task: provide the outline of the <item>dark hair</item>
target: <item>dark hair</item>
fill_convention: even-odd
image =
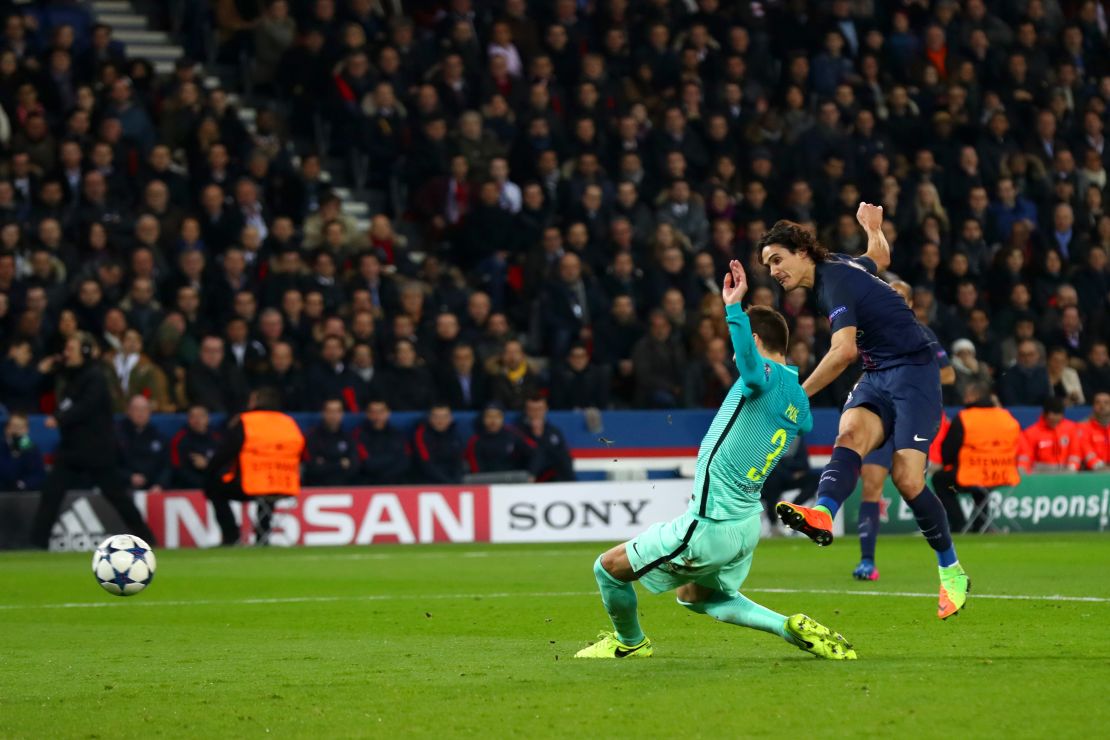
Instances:
[[[1050,413],[1057,414],[1063,414],[1065,406],[1063,399],[1056,397],[1050,397],[1043,403],[1043,411],[1046,415]]]
[[[757,245],[761,253],[765,247],[776,244],[780,245],[792,253],[804,252],[815,262],[823,262],[829,257],[829,250],[819,243],[813,235],[799,224],[788,220],[780,220],[775,223],[770,230],[764,233]]]
[[[280,393],[277,389],[268,386],[264,386],[255,391],[254,397],[253,410],[279,411],[282,409],[282,401]]]
[[[775,310],[764,306],[752,306],[746,311],[751,324],[753,333],[759,337],[764,347],[770,352],[778,354],[785,354],[789,340],[789,330],[785,318]]]

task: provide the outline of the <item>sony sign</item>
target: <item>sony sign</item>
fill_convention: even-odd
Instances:
[[[684,512],[689,502],[690,480],[659,480],[598,484],[584,483],[492,486],[490,493],[491,542],[615,541],[632,537],[656,521],[671,519]]]

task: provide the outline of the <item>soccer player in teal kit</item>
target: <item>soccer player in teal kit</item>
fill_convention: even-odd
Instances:
[[[783,522],[823,546],[832,543],[832,519],[857,486],[863,458],[893,438],[892,480],[916,517],[917,524],[938,558],[940,583],[937,617],[947,620],[965,606],[971,583],[957,557],[943,505],[924,480],[928,449],[940,425],[942,406],[938,361],[931,342],[900,295],[875,274],[890,264],[890,248],[882,231],[882,207],[861,203],[856,216],[867,235],[868,252],[860,258],[831,253],[798,223],[778,221],[759,241],[762,261],[786,292],[805,287],[815,291],[819,309],[829,318],[833,334],[830,349],[802,386],[809,397],[825,388],[859,356],[866,371],[847,397],[832,456],[819,481],[817,506],[809,508],[781,501],[776,509]]]
[[[722,296],[740,378],[733,384],[699,448],[693,494],[686,514],[672,521],[657,524],[625,544],[618,545],[597,558],[593,571],[615,632],[602,632],[597,642],[576,653],[579,658],[651,657],[654,648],[639,626],[636,595],[631,581],[639,580],[650,592],[659,593],[676,589],[678,603],[692,611],[726,622],[769,632],[806,651],[829,659],[855,659],[856,653],[843,637],[803,614],[786,617],[753,602],[739,593],[751,565],[760,532],[762,507],[760,493],[764,480],[797,434],[813,428],[808,399],[800,386],[796,369],[785,365],[788,330],[784,318],[769,308],[753,307],[745,314],[740,303],[748,287],[741,262],[733,260],[723,283]]]

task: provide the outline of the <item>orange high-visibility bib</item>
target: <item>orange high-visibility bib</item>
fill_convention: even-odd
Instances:
[[[243,426],[244,442],[239,457],[239,471],[242,490],[246,495],[299,495],[301,489],[300,476],[300,464],[305,445],[304,437],[295,421],[286,414],[272,411],[251,411],[241,414],[240,420]]]
[[[1021,434],[1020,425],[1006,409],[990,407],[964,409],[958,413],[964,429],[963,443],[958,453],[957,482],[961,487],[975,487],[1016,486],[1020,481],[1017,466],[1018,445]]]

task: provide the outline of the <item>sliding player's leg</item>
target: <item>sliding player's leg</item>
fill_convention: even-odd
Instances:
[[[675,569],[671,561],[680,557],[689,557],[691,543],[699,526],[704,530],[709,523],[685,514],[674,520],[655,524],[633,539],[606,552],[595,561],[594,572],[605,608],[614,627],[613,633],[603,632],[597,642],[578,652],[575,657],[595,658],[650,657],[653,650],[651,642],[644,634],[638,622],[637,601],[632,582],[638,580],[651,592],[660,593],[674,589],[689,581],[690,577]],[[758,533],[758,516],[755,527]]]
[[[716,548],[732,547],[735,554],[731,560],[715,571],[699,573],[695,581],[678,587],[676,595],[678,603],[694,612],[707,615],[719,621],[762,631],[779,636],[789,643],[821,657],[836,659],[851,659],[856,656],[850,645],[841,637],[804,615],[784,616],[749,599],[739,592],[750,569],[759,535],[759,517],[754,516],[741,522],[714,525],[717,531],[712,533]]]
[[[637,599],[632,582],[636,577],[627,557],[626,544],[620,544],[595,559],[593,570],[604,607],[614,628],[614,632],[602,632],[596,642],[579,651],[575,656],[582,658],[604,658],[651,657],[652,646],[640,627],[637,615]]]

